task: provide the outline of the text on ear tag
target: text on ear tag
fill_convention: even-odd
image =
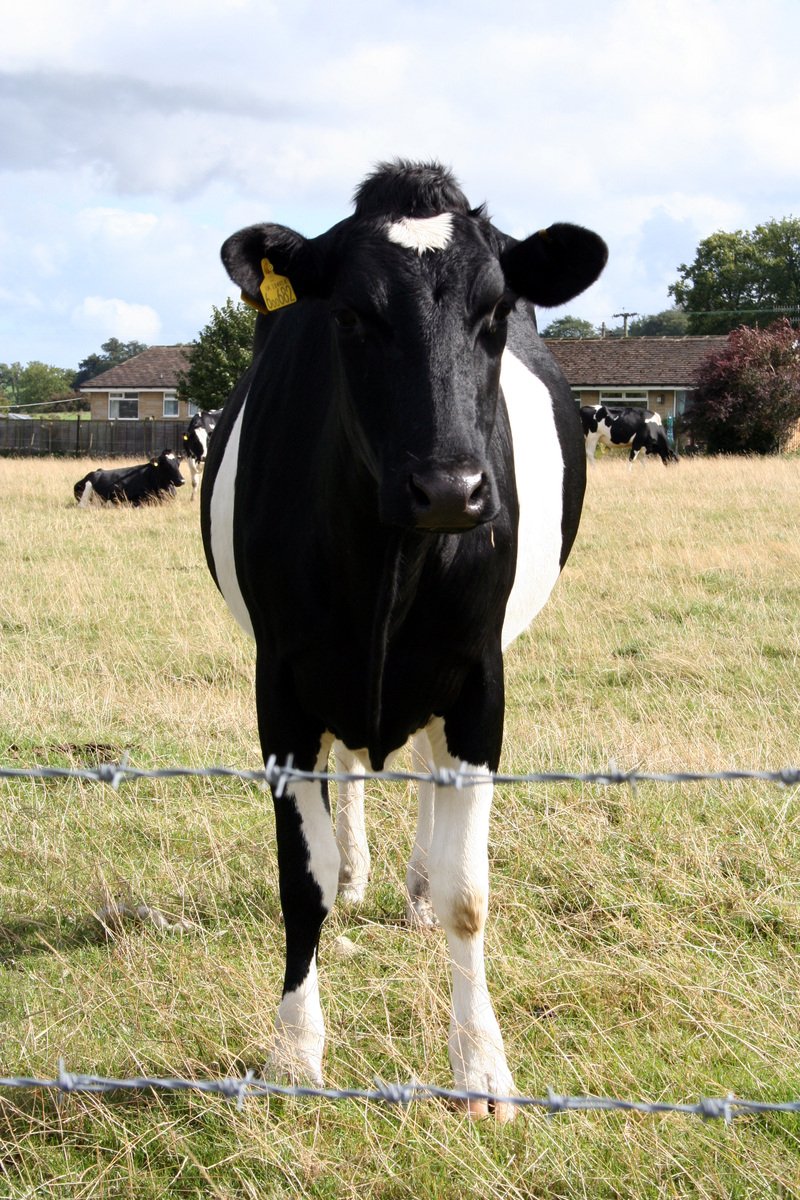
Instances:
[[[267,310],[271,312],[296,302],[297,298],[289,279],[274,272],[272,265],[268,259],[264,257],[261,261],[263,273],[263,279],[260,285],[260,291],[265,303]]]

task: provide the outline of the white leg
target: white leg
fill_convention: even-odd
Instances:
[[[316,946],[321,924],[335,901],[339,863],[339,854],[320,783],[303,781],[288,784],[284,796],[275,802],[289,820],[280,819],[279,840],[283,829],[289,854],[295,862],[303,862],[305,870],[292,869],[290,879],[281,878],[281,891],[287,942],[287,979],[292,979],[291,987],[285,984],[276,1019],[276,1031],[270,1064],[277,1072],[321,1084],[325,1029],[319,994],[316,957]],[[315,769],[322,772],[327,765],[330,738],[324,741]]]
[[[488,904],[488,832],[493,786],[487,769],[455,761],[446,749],[442,720],[435,721],[428,727],[436,766],[462,768],[472,774],[486,775],[486,781],[459,788],[438,786],[436,790],[433,833],[429,862],[431,898],[437,915],[446,932],[451,959],[453,1004],[448,1047],[456,1089],[510,1096],[513,1091],[513,1081],[507,1065],[502,1037],[488,992],[484,961],[484,930]],[[478,1100],[466,1104],[470,1117],[484,1117],[488,1110],[487,1102]],[[516,1113],[513,1105],[496,1105],[494,1114],[499,1121],[511,1120]]]
[[[91,482],[87,481],[84,487],[84,489],[79,502],[79,507],[88,507],[90,503],[93,492],[93,487]]]
[[[350,774],[359,773],[363,778],[349,782],[337,784],[336,825],[336,838],[340,860],[338,872],[338,892],[346,904],[358,904],[363,902],[370,873],[370,856],[365,827],[363,766],[352,752],[338,741],[335,744],[336,769],[338,773]]]
[[[199,487],[201,475],[201,467],[192,456],[188,456],[187,461],[189,469],[191,482],[191,493],[190,500],[194,500]]]
[[[431,902],[428,868],[428,862],[434,822],[434,784],[425,782],[418,785],[418,815],[415,840],[407,868],[406,879],[407,897],[406,908],[407,920],[413,928],[432,928],[438,924]],[[420,732],[412,737],[413,755],[413,770],[429,771],[432,763],[432,753],[426,733]]]

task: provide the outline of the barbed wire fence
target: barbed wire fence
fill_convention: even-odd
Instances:
[[[263,1098],[346,1100],[405,1106],[415,1101],[438,1099],[462,1105],[474,1102],[541,1110],[550,1116],[579,1111],[619,1111],[653,1115],[671,1113],[729,1122],[742,1115],[800,1114],[800,1099],[783,1102],[756,1101],[734,1096],[700,1098],[694,1103],[649,1102],[588,1095],[562,1095],[548,1087],[546,1097],[507,1096],[442,1088],[414,1080],[392,1083],[376,1079],[372,1089],[354,1088],[339,1089],[278,1083],[259,1078],[251,1070],[241,1077],[199,1079],[143,1076],[121,1079],[67,1071],[64,1060],[59,1060],[58,1074],[51,1079],[28,1076],[0,1076],[0,1091],[18,1089],[54,1092],[59,1100],[73,1094],[107,1094],[115,1092],[191,1092],[224,1097],[242,1107],[246,1099]],[[459,788],[491,779],[496,785],[530,783],[575,783],[636,788],[639,783],[761,782],[785,789],[800,786],[800,766],[773,770],[749,770],[644,772],[619,770],[613,762],[602,772],[532,772],[519,775],[494,773],[489,776],[460,770],[386,770],[378,772],[323,772],[298,770],[290,758],[284,764],[271,757],[262,769],[239,769],[225,766],[136,768],[124,754],[119,762],[86,767],[0,767],[0,780],[80,780],[106,784],[116,791],[126,781],[193,777],[234,780],[272,787],[279,797],[291,781],[371,781],[430,783],[439,786]]]

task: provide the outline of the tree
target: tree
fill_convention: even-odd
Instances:
[[[542,332],[541,336],[548,338],[574,338],[597,337],[597,329],[587,320],[567,315],[552,321]]]
[[[23,369],[19,361],[8,364],[4,363],[0,364],[0,393],[3,405],[7,407],[17,405],[20,400],[20,380]]]
[[[800,219],[786,218],[757,226],[753,231],[717,232],[701,242],[692,263],[679,265],[680,279],[668,288],[678,307],[688,314],[690,334],[726,333],[744,324],[753,326],[770,321],[782,310],[794,310],[800,317]]]
[[[147,345],[137,341],[121,342],[115,338],[111,338],[101,345],[102,354],[91,354],[79,363],[79,370],[72,380],[72,388],[77,389],[88,380],[140,353],[147,349]]]
[[[40,411],[48,406],[51,402],[68,399],[72,393],[72,370],[60,368],[36,361],[29,363],[21,373],[19,391],[19,405],[26,407],[37,406]]]
[[[647,315],[631,321],[629,328],[629,336],[635,337],[642,336],[682,336],[687,333],[688,323],[688,316],[676,307],[655,314]]]
[[[178,381],[178,395],[180,399],[189,400],[202,409],[218,408],[223,405],[238,380],[251,364],[256,312],[248,306],[228,299],[222,308],[213,307],[211,319],[194,342],[189,353],[189,369]]]
[[[23,368],[20,363],[0,364],[0,388],[5,406],[10,407],[36,408],[40,413],[50,406],[60,411],[67,407],[63,402],[72,396],[72,370],[60,368],[33,360]]]
[[[797,333],[785,317],[763,330],[743,326],[731,332],[723,349],[705,359],[697,373],[693,403],[685,418],[685,426],[695,440],[705,443],[710,453],[737,452],[771,453],[776,451],[800,417],[800,348]]]

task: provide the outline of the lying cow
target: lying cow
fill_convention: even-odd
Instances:
[[[183,437],[184,453],[191,477],[192,491],[190,499],[194,500],[198,490],[203,466],[207,453],[209,440],[223,409],[199,411],[193,415]]]
[[[678,461],[677,455],[671,450],[659,415],[649,409],[628,407],[612,408],[602,405],[582,406],[580,410],[585,440],[586,455],[589,462],[593,463],[598,442],[608,446],[630,446],[629,463],[633,464],[642,449],[648,454],[658,454],[664,465]]]
[[[126,502],[135,507],[150,502],[158,502],[175,495],[176,489],[185,483],[180,470],[180,457],[175,452],[165,449],[159,456],[144,464],[115,469],[96,469],[85,476],[74,485],[74,497],[81,507],[88,506],[94,494],[104,502]]]
[[[275,223],[254,226],[230,237],[221,250],[226,269],[258,311],[253,366],[227,402],[212,440],[201,498],[201,520],[208,565],[233,614],[257,642],[256,699],[262,755],[307,771],[324,771],[333,744],[377,770],[418,730],[428,763],[469,776],[462,786],[436,786],[424,861],[417,859],[411,891],[418,912],[429,903],[449,939],[453,989],[449,1050],[456,1086],[507,1097],[513,1086],[485,977],[483,946],[488,899],[487,839],[494,772],[500,757],[504,709],[502,645],[526,628],[554,585],[576,535],[587,473],[580,424],[565,378],[537,334],[533,303],[560,306],[593,283],[606,261],[606,246],[595,233],[562,223],[520,241],[499,231],[440,166],[399,162],[381,167],[358,188],[355,213],[313,240]],[[317,944],[338,888],[356,898],[366,880],[363,817],[348,803],[338,806],[336,836],[331,826],[326,783],[308,777],[274,789],[280,893],[287,944],[283,994],[277,1013],[274,1065],[319,1082],[325,1034],[317,977]],[[486,1114],[487,1101],[471,1099],[470,1115]],[[513,1108],[499,1102],[495,1116],[510,1119]]]

